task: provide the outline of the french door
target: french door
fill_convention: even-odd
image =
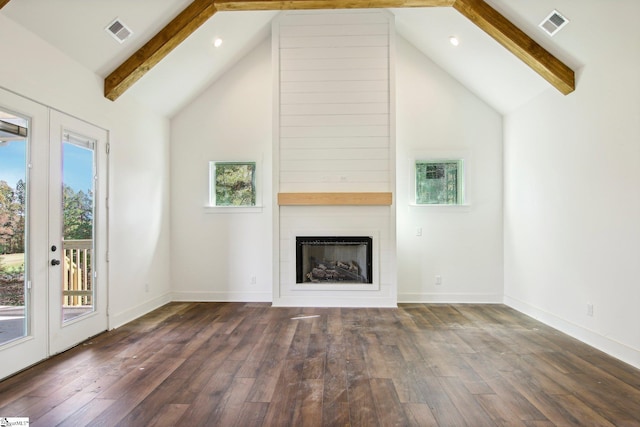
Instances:
[[[106,223],[107,169],[106,154],[107,134],[104,130],[56,111],[50,111],[49,237],[49,332],[49,353],[55,354],[107,329],[107,279],[106,254],[107,242]]]
[[[45,244],[48,231],[48,155],[49,113],[46,107],[0,89],[0,120],[4,123],[12,123],[21,128],[14,131],[4,130],[0,139],[0,185],[2,189],[0,212],[3,226],[0,235],[0,379],[48,357],[48,322],[47,318],[48,276],[48,260]],[[9,242],[10,237],[22,239],[21,244],[13,245]],[[23,188],[21,197],[16,197],[19,184]],[[20,219],[24,220],[22,226],[18,225]]]
[[[0,88],[0,379],[75,345],[107,329],[107,215],[107,135],[106,131],[41,105]]]

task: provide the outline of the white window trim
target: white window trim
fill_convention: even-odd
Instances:
[[[212,160],[208,162],[209,171],[208,176],[208,203],[204,208],[205,213],[218,214],[259,213],[263,213],[263,207],[262,184],[263,180],[262,163],[262,158],[257,159],[235,158],[225,159]],[[255,163],[256,167],[255,178],[256,204],[251,206],[215,206],[215,189],[214,185],[215,171],[215,163]]]
[[[232,214],[245,213],[259,213],[263,212],[263,206],[204,206],[205,213],[213,214]]]
[[[471,205],[472,188],[473,178],[472,176],[471,151],[467,149],[433,149],[431,150],[423,150],[411,152],[408,160],[409,181],[409,206],[419,208],[462,210],[468,209]],[[416,162],[421,161],[428,162],[451,161],[457,161],[462,159],[462,174],[463,180],[462,191],[463,203],[459,204],[420,204],[416,203]]]

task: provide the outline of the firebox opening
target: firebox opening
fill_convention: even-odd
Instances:
[[[372,284],[372,238],[365,236],[297,236],[296,241],[296,283],[343,283],[348,284],[359,283]]]

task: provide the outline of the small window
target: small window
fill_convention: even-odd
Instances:
[[[421,205],[431,204],[438,205],[460,205],[465,203],[464,196],[464,168],[463,160],[459,159],[454,159],[450,160],[417,160],[415,164],[415,190],[416,204]]]
[[[210,206],[256,206],[256,162],[221,162],[211,161],[210,166]]]

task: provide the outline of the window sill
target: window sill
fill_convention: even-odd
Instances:
[[[228,214],[232,213],[236,214],[247,213],[263,213],[263,206],[204,206],[204,212],[208,214]]]
[[[471,210],[471,204],[422,204],[410,203],[409,206],[411,208],[425,208],[441,210],[467,211]]]

